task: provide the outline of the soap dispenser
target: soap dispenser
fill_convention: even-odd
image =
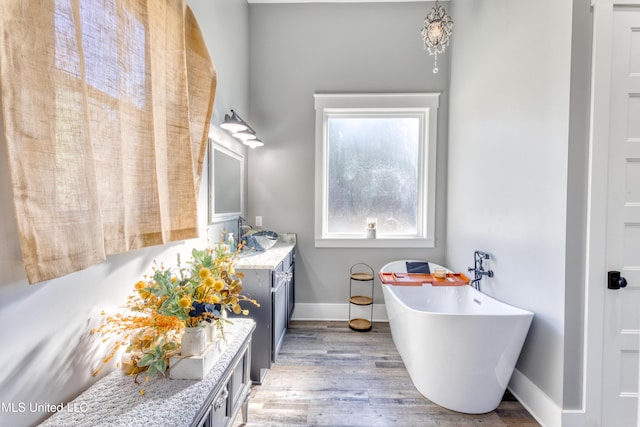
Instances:
[[[235,252],[235,242],[234,237],[232,232],[228,233],[228,238],[227,243],[229,247],[230,252]]]

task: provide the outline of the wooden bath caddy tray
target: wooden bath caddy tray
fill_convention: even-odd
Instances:
[[[404,273],[380,272],[379,275],[381,283],[383,284],[411,286],[419,286],[425,283],[429,283],[435,286],[459,286],[468,284],[471,280],[462,273],[447,273],[446,278],[438,278],[431,274],[413,273]]]

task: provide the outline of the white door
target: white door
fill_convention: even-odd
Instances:
[[[607,270],[617,270],[627,280],[627,286],[617,290],[607,289],[605,293],[603,367],[603,426],[635,427],[638,421],[640,326],[640,7],[615,7],[613,13],[612,53],[608,176],[606,266]]]

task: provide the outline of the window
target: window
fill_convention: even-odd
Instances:
[[[439,94],[315,94],[316,124],[316,196],[315,241],[316,247],[434,247],[436,125]],[[367,224],[372,217],[376,219],[376,238],[367,238]]]

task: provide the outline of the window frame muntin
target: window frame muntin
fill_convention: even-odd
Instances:
[[[316,115],[316,162],[315,185],[315,209],[314,232],[315,247],[370,248],[405,248],[409,247],[426,248],[435,248],[435,214],[437,123],[440,93],[376,94],[335,94],[315,93],[314,100]],[[418,209],[418,228],[419,236],[389,235],[374,239],[368,239],[363,235],[358,237],[346,235],[325,235],[328,208],[327,195],[328,148],[327,132],[328,118],[343,114],[357,114],[362,117],[375,112],[410,114],[422,114],[424,118],[421,128],[419,171],[419,190],[421,198]]]

